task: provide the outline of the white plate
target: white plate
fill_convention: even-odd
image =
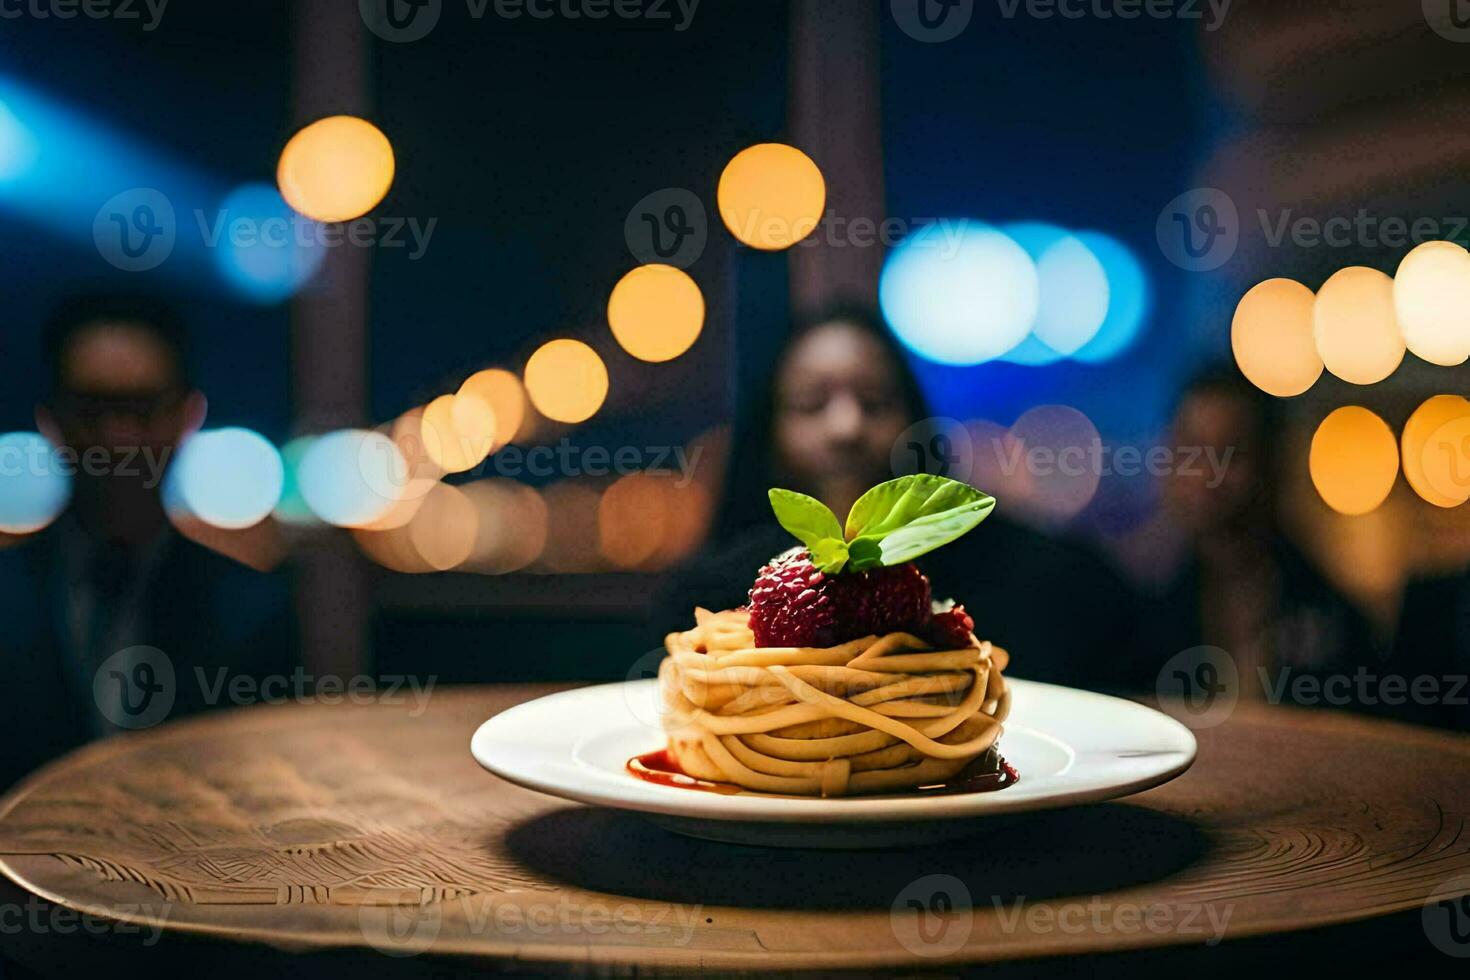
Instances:
[[[727,795],[654,784],[633,776],[625,769],[629,758],[664,747],[655,679],[641,680],[561,692],[510,708],[483,723],[472,738],[471,751],[480,765],[511,782],[552,795],[588,803],[637,811],[679,833],[719,840],[772,846],[847,847],[906,845],[961,836],[983,828],[976,818],[1115,798],[1156,786],[1184,772],[1196,757],[1196,742],[1190,731],[1172,718],[1134,702],[1059,686],[1007,678],[1013,693],[1012,709],[999,744],[1001,755],[1019,771],[1020,782],[998,791],[925,796],[883,796],[822,799],[743,792]]]

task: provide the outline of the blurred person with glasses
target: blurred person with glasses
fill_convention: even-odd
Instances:
[[[146,297],[87,296],[68,300],[55,310],[42,331],[50,393],[36,409],[38,428],[67,458],[72,485],[69,507],[53,524],[0,554],[0,661],[6,681],[0,703],[0,789],[37,765],[91,738],[228,703],[228,684],[237,675],[285,674],[293,666],[290,592],[282,576],[254,571],[186,539],[173,529],[163,504],[163,475],[181,443],[204,422],[207,400],[189,381],[185,324],[171,308]]]

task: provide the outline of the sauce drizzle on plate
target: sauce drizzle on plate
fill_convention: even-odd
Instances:
[[[630,758],[625,767],[631,775],[653,784],[728,795],[743,792],[735,785],[704,780],[687,775],[664,748]],[[1020,777],[1016,769],[1002,758],[992,755],[996,768],[976,772],[973,767],[946,782],[917,787],[913,792],[922,795],[934,795],[991,792],[1007,788],[1018,782]]]
[[[695,778],[685,773],[672,758],[665,748],[631,758],[625,767],[631,774],[641,779],[655,784],[728,795],[741,792],[738,786]]]

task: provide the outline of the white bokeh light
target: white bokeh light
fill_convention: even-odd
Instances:
[[[52,444],[37,432],[12,432],[0,436],[0,532],[15,534],[33,533],[49,525],[65,508],[70,498],[71,482]]]
[[[1470,359],[1470,252],[1453,242],[1435,241],[1416,246],[1401,262],[1394,279],[1394,304],[1400,328],[1409,351],[1422,359],[1441,366],[1456,366]]]
[[[343,527],[361,527],[379,520],[403,497],[409,484],[408,464],[398,446],[385,434],[366,430],[348,429],[331,432],[316,438],[301,459],[297,472],[297,483],[302,498],[310,510],[326,523]]]
[[[900,243],[886,261],[880,280],[880,303],[886,319],[901,342],[921,357],[950,365],[972,365],[995,359],[1023,342],[1035,321],[1039,303],[1039,282],[1035,263],[1016,242],[996,228],[974,220],[941,220],[925,226]]]
[[[191,516],[215,527],[234,530],[253,526],[269,515],[280,499],[284,483],[284,465],[280,454],[272,444],[261,435],[245,428],[230,427],[196,433],[184,442],[168,471],[166,497],[171,510],[178,516]]]

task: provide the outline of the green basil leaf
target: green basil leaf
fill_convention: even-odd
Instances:
[[[849,559],[849,550],[848,543],[840,537],[828,537],[809,547],[812,563],[820,571],[827,574],[834,574],[843,570]]]
[[[917,474],[885,482],[870,489],[854,503],[846,523],[846,537],[850,540],[860,536],[881,537],[922,517],[985,499],[988,495],[958,481],[928,474]]]
[[[882,565],[900,564],[940,547],[969,531],[988,515],[995,505],[994,498],[963,483],[928,474],[918,474],[880,484],[867,492],[854,505],[848,516],[846,531],[852,553],[864,567],[869,567],[872,541],[880,546]]]
[[[855,571],[860,571],[877,567],[883,564],[881,544],[878,539],[866,538],[858,538],[849,543],[849,569]]]
[[[823,539],[843,539],[842,529],[836,517],[826,505],[807,495],[784,489],[771,489],[767,492],[775,515],[780,525],[813,551]]]
[[[886,566],[901,564],[934,550],[958,538],[979,524],[991,511],[996,503],[993,497],[985,496],[983,500],[967,503],[939,513],[926,516],[890,533],[881,539],[882,564]]]

